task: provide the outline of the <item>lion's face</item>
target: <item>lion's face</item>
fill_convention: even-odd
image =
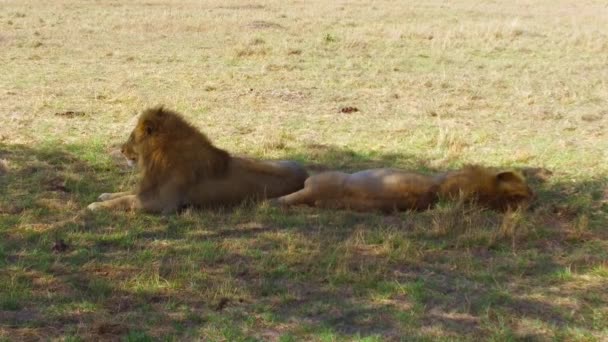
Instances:
[[[127,160],[129,167],[133,167],[137,164],[139,155],[138,150],[138,145],[136,137],[136,131],[133,131],[130,135],[128,140],[121,147],[121,152]]]
[[[529,202],[535,197],[535,193],[529,186],[523,177],[517,173],[508,171],[506,172],[502,172],[497,174],[496,178],[498,182],[498,190],[502,197],[508,204],[508,205],[515,206]]]
[[[157,129],[162,125],[158,122],[164,120],[164,114],[156,112],[159,110],[150,109],[143,112],[139,118],[136,126],[130,134],[128,139],[121,147],[121,152],[127,160],[128,165],[132,167],[139,163],[145,163],[147,158],[147,154],[145,151],[152,145],[156,146],[158,142],[157,135]]]

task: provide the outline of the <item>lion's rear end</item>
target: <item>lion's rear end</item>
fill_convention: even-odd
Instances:
[[[267,198],[276,198],[299,190],[303,188],[305,182],[309,175],[305,168],[300,164],[294,161],[289,161],[278,161],[274,162],[279,169],[284,170],[283,174],[280,178],[278,183],[274,185],[272,193],[268,194]]]

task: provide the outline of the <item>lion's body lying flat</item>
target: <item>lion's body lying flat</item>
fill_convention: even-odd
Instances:
[[[500,172],[477,166],[470,166],[457,171],[432,176],[392,169],[373,169],[350,174],[339,172],[324,172],[310,177],[306,180],[304,189],[277,199],[277,204],[288,205],[304,204],[324,208],[342,208],[360,211],[423,210],[431,208],[440,198],[469,200],[494,209],[503,210],[509,207],[514,207],[530,199],[532,192],[522,177],[510,171]]]
[[[431,177],[393,169],[373,169],[350,174],[335,171],[322,173],[308,178],[303,189],[295,193],[279,198],[278,202],[285,205],[306,204],[318,207],[364,211],[378,210],[385,211],[414,209],[419,210],[427,209],[435,203],[437,186]]]
[[[297,163],[289,161],[280,161],[274,162],[232,157],[225,151],[213,146],[206,136],[188,123],[178,114],[159,107],[144,111],[129,139],[122,147],[122,151],[129,160],[137,162],[142,177],[135,193],[102,194],[99,198],[103,201],[90,204],[89,209],[94,210],[102,208],[113,209],[136,209],[152,212],[172,212],[184,206],[195,206],[200,207],[233,205],[248,200],[257,200],[282,196],[301,189],[307,176],[306,171]]]

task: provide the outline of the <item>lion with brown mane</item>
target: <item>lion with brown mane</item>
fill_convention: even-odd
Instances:
[[[172,213],[186,206],[203,207],[210,207],[235,205],[247,200],[260,200],[278,197],[301,190],[308,175],[304,168],[294,161],[262,161],[232,156],[227,152],[213,145],[207,137],[175,112],[165,109],[161,106],[145,110],[141,115],[127,142],[120,148],[130,164],[137,163],[141,178],[135,192],[105,193],[98,197],[99,201],[89,204],[88,209],[94,211],[101,209],[140,210],[156,213]]]
[[[502,211],[526,205],[535,196],[522,174],[512,170],[502,171],[480,166],[467,166],[459,170],[444,173],[433,176],[387,168],[366,170],[351,174],[335,171],[323,172],[308,178],[303,189],[291,194],[273,200],[273,204],[287,206],[303,204],[322,208],[347,209],[358,211],[426,210],[432,207],[441,199],[474,202],[484,207]]]

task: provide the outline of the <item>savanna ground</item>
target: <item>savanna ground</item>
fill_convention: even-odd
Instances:
[[[608,9],[604,1],[422,1],[130,1],[49,1],[1,0],[0,5],[0,337],[5,340],[265,340],[546,340],[583,341],[608,339],[608,152],[608,67]],[[444,204],[430,212],[383,215],[299,208],[284,210],[252,204],[221,211],[190,211],[166,217],[131,213],[88,213],[82,209],[102,192],[127,190],[137,178],[116,152],[142,108],[162,103],[183,113],[219,145],[235,153],[257,157],[297,159],[315,171],[323,169],[353,170],[383,166],[430,172],[476,163],[499,167],[542,168],[528,174],[539,195],[533,210],[502,215],[456,204]]]

